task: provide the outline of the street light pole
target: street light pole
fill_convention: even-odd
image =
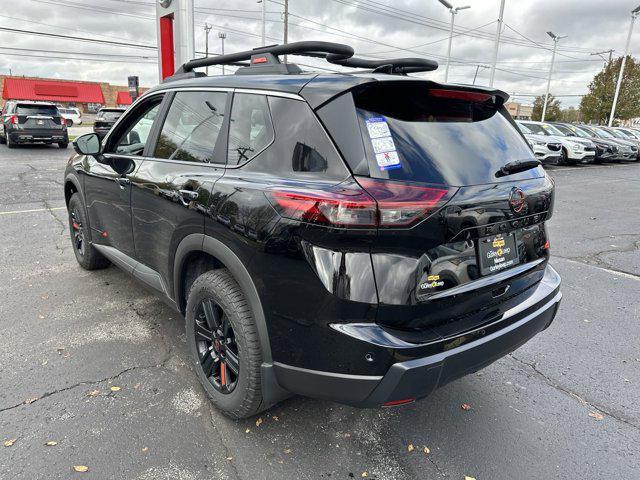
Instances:
[[[288,42],[288,19],[289,15],[288,0],[284,0],[284,11],[283,18],[284,22],[283,43],[286,45]],[[287,55],[284,55],[284,63],[287,63]]]
[[[209,57],[209,34],[212,28],[212,26],[206,23],[205,23],[204,27],[205,35],[205,57]],[[209,70],[208,65],[206,68],[206,73],[208,76]]]
[[[445,75],[444,82],[448,81],[449,70],[451,54],[453,35],[454,29],[455,15],[461,10],[470,8],[470,6],[455,7],[446,0],[438,0],[442,5],[449,9],[451,16],[450,31],[448,47],[446,67],[445,68]]]
[[[488,66],[484,65],[478,64],[476,68],[476,70],[473,79],[473,83],[471,84],[475,85],[475,84],[480,67],[481,68],[486,69],[484,68],[489,68]]]
[[[626,59],[629,54],[629,49],[634,25],[636,17],[640,14],[640,5],[631,12],[631,21],[627,39],[623,58],[622,59],[620,70],[618,77],[611,111],[608,123],[608,127],[612,126],[615,115],[616,108],[622,81],[626,62]]]
[[[551,64],[548,76],[548,78],[542,114],[541,121],[544,122],[546,114],[548,99],[550,88],[550,84],[554,65],[557,46],[559,40],[567,36],[560,36],[556,35],[552,32],[547,32],[548,35],[553,39],[554,43],[552,54]]]
[[[226,38],[226,33],[221,31],[219,33],[218,31],[218,36],[221,40],[221,54],[224,55],[225,53],[224,43]],[[225,68],[223,63],[222,66],[222,75],[225,75]]]
[[[264,46],[266,45],[266,4],[267,0],[258,0],[257,3],[261,3],[261,38],[261,45]]]
[[[489,86],[493,86],[498,55],[499,46],[502,28],[503,24],[503,20],[505,5],[505,0],[501,0],[501,4],[497,24],[496,38],[494,47],[494,51],[492,65],[490,76]]]

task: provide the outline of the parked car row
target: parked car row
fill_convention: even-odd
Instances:
[[[538,159],[544,164],[559,164],[600,163],[606,161],[639,161],[640,130],[626,127],[610,127],[552,122],[516,121],[518,127],[529,143]]]

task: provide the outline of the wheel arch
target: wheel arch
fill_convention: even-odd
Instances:
[[[187,292],[185,286],[185,277],[194,261],[198,261],[205,256],[211,261],[209,270],[216,268],[227,268],[240,286],[252,310],[262,349],[264,363],[271,364],[272,358],[268,332],[263,307],[257,289],[248,271],[241,260],[229,247],[219,240],[202,234],[189,234],[178,244],[173,264],[173,291],[175,303],[182,314],[185,313]]]

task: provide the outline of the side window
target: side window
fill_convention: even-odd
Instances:
[[[228,157],[227,164],[232,166],[244,163],[258,154],[273,141],[274,135],[267,100],[264,95],[238,93],[234,95],[233,106],[231,111],[228,146]]]
[[[212,162],[215,146],[223,124],[227,98],[227,93],[221,92],[177,92],[174,98],[161,131],[155,151],[154,157],[159,158],[207,163]]]
[[[307,178],[342,179],[349,175],[349,171],[309,105],[302,101],[273,96],[268,98],[270,110],[273,119],[276,136],[278,140],[272,145],[257,159],[246,166],[249,170],[284,175],[288,177]]]
[[[140,111],[131,115],[135,118],[130,122],[128,120],[124,126],[125,130],[121,133],[116,133],[113,143],[110,142],[113,148],[107,147],[106,151],[126,155],[142,155],[154,121],[158,113],[160,107],[161,97],[155,101],[150,103]]]

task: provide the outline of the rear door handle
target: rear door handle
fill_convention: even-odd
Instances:
[[[116,182],[123,188],[130,185],[131,183],[130,179],[129,179],[125,177],[118,177],[117,179],[116,177]]]

